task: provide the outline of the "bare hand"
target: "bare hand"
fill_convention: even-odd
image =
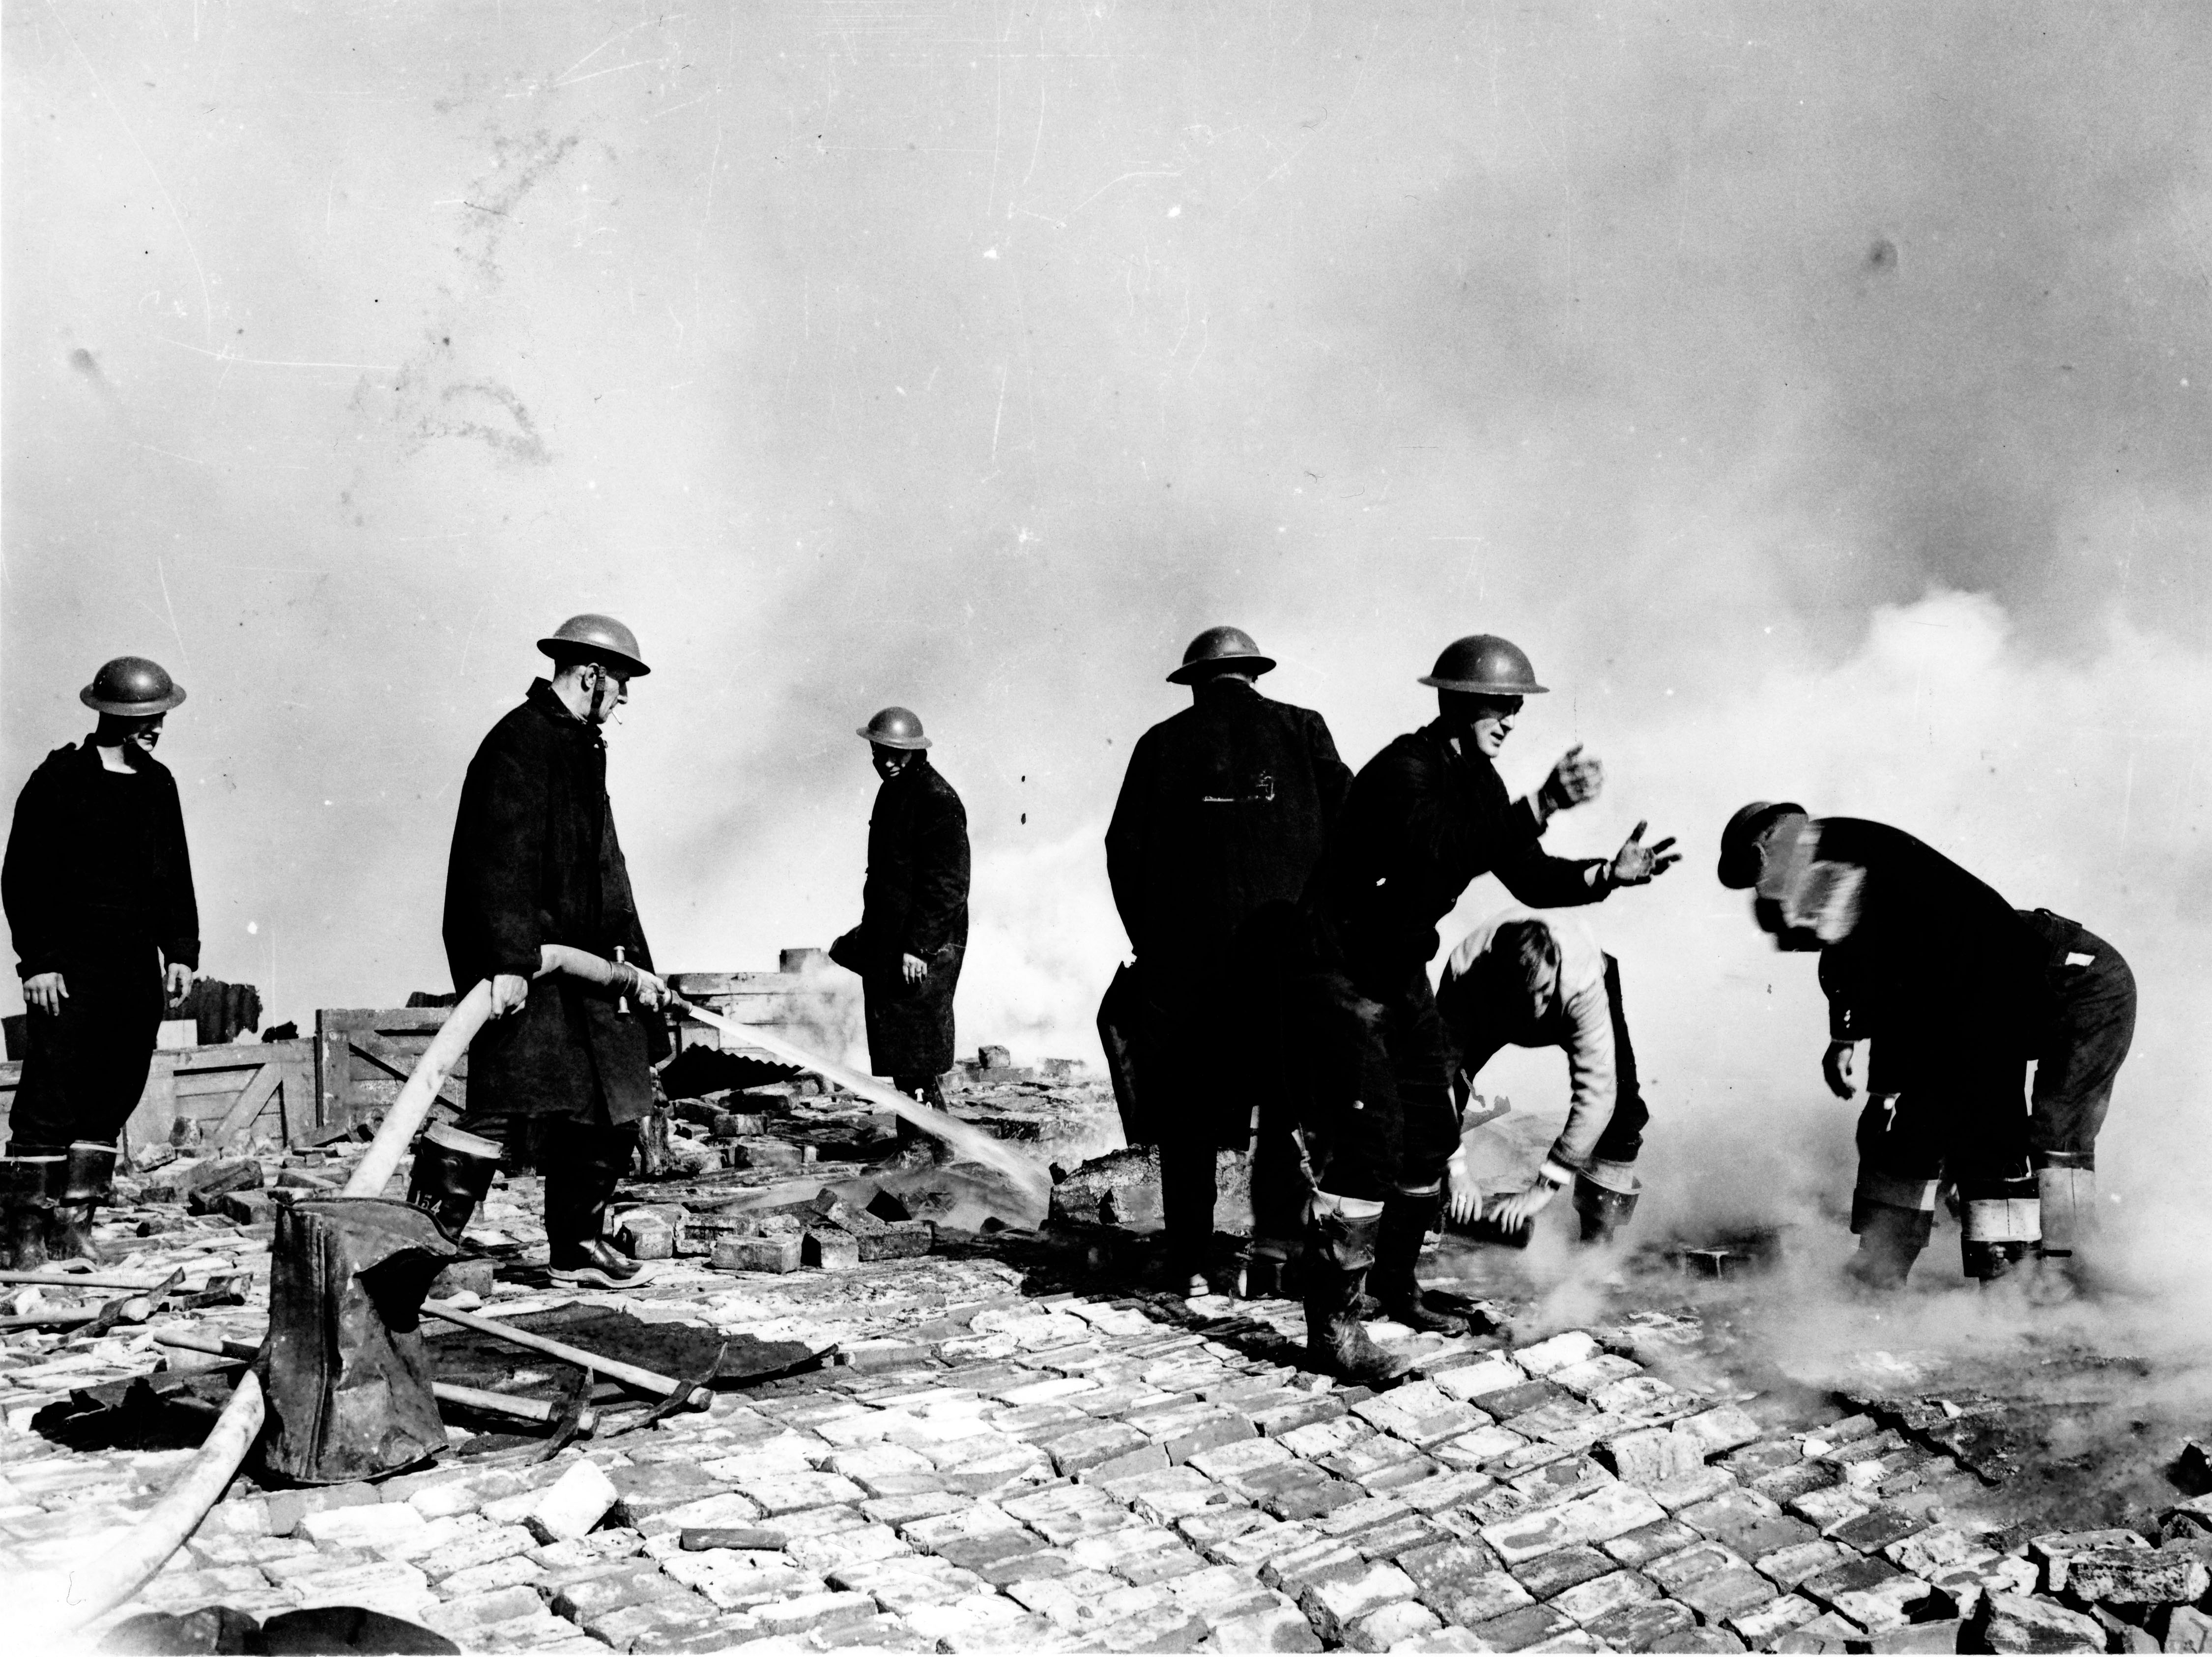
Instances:
[[[927,977],[929,970],[927,963],[922,959],[911,953],[902,953],[902,968],[904,982],[909,985],[919,984]]]
[[[55,1016],[61,1009],[61,1002],[69,996],[63,974],[57,971],[36,974],[25,980],[23,989],[27,1005],[43,1014]]]
[[[521,975],[501,973],[494,976],[491,981],[491,1018],[503,1017],[526,1006],[529,993],[529,980]]]
[[[1848,1042],[1833,1042],[1828,1047],[1823,1061],[1822,1070],[1830,1091],[1839,1099],[1849,1100],[1855,1095],[1856,1089],[1854,1084],[1855,1044]]]
[[[1451,1154],[1448,1166],[1448,1197],[1446,1212],[1450,1221],[1460,1225],[1469,1224],[1480,1214],[1483,1195],[1473,1175],[1463,1144]]]
[[[1540,792],[1540,801],[1551,811],[1565,810],[1598,797],[1603,781],[1601,762],[1595,757],[1584,757],[1582,744],[1576,744],[1556,764]]]
[[[1490,1218],[1498,1229],[1506,1232],[1516,1231],[1528,1224],[1553,1199],[1560,1188],[1540,1178],[1525,1189],[1504,1200],[1491,1214]]]
[[[1639,821],[1613,859],[1608,871],[1613,886],[1636,886],[1647,883],[1680,861],[1680,854],[1670,850],[1675,845],[1674,837],[1667,837],[1648,847],[1641,842],[1649,821]]]
[[[665,981],[650,972],[639,969],[637,972],[637,985],[634,994],[642,1006],[651,1010],[659,1010],[667,1006],[674,999],[673,993]]]
[[[165,978],[167,1000],[172,1006],[179,1004],[191,988],[194,975],[191,968],[181,963],[171,962],[167,965]]]

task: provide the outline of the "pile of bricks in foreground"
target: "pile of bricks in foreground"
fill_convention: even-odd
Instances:
[[[2173,1510],[2165,1545],[2125,1531],[2019,1538],[1960,1517],[1975,1486],[1951,1464],[1861,1416],[1794,1433],[1673,1387],[1575,1331],[1505,1355],[1461,1347],[1428,1356],[1425,1376],[1381,1395],[1341,1387],[1117,1304],[1065,1296],[983,1310],[927,1360],[874,1371],[827,1370],[533,1465],[526,1450],[383,1482],[225,1501],[167,1573],[118,1616],[224,1604],[256,1615],[319,1603],[366,1605],[421,1621],[472,1650],[778,1651],[853,1648],[943,1651],[2033,1650],[2203,1649],[2212,1497]],[[17,1527],[56,1495],[10,1474],[0,1492],[0,1525]]]

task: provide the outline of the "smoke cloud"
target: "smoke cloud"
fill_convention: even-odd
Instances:
[[[1354,765],[1430,711],[1413,679],[1451,636],[1496,630],[1528,648],[1546,681],[1507,753],[1516,787],[1579,740],[1607,761],[1607,793],[1553,831],[1559,850],[1608,851],[1640,816],[1684,839],[1686,865],[1590,917],[1618,955],[1654,1101],[1654,1202],[1753,1210],[1840,1179],[1850,1115],[1820,1090],[1820,1012],[1809,960],[1774,956],[1710,872],[1718,825],[1743,799],[1782,794],[1911,829],[2022,902],[2073,913],[2128,953],[2144,988],[2142,1026],[2106,1141],[2112,1186],[2150,1194],[2203,1167],[2207,1075],[2193,1029],[2212,969],[2208,792],[2212,195],[2205,172],[2209,27],[2194,8],[1970,5],[1602,15],[1488,6],[757,7],[82,5],[8,10],[4,754],[9,778],[86,728],[74,691],[110,654],[153,654],[191,690],[162,752],[184,787],[212,972],[260,984],[275,1019],[445,987],[438,900],[462,767],[541,664],[531,641],[578,609],[628,619],[654,667],[611,739],[614,801],[657,957],[673,970],[762,967],[854,922],[873,782],[853,728],[886,702],[919,710],[970,811],[978,867],[962,1041],[1087,1054],[1092,1010],[1121,948],[1098,842],[1131,742],[1183,699],[1161,679],[1197,630],[1232,620],[1283,661],[1267,691],[1325,712]],[[1540,1057],[1500,1084],[1532,1106],[1564,1087]],[[1483,882],[1455,925],[1504,901]]]

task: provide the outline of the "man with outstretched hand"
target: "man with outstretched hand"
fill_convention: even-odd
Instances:
[[[484,1194],[503,1152],[543,1173],[551,1277],[559,1282],[621,1287],[643,1281],[653,1270],[624,1258],[602,1236],[607,1206],[637,1147],[639,1124],[653,1108],[652,1059],[667,1041],[658,1012],[669,996],[653,968],[606,793],[604,725],[627,700],[629,681],[647,673],[634,633],[611,617],[574,616],[538,644],[555,667],[487,736],[467,769],[450,856],[442,931],[457,990],[489,979],[493,1016],[471,1045],[466,1112],[455,1124],[427,1133],[418,1145],[408,1196],[455,1240]],[[619,991],[558,973],[538,977],[541,945],[565,944],[636,968],[635,1008]]]
[[[1511,801],[1494,766],[1528,696],[1545,693],[1524,652],[1504,638],[1479,634],[1455,641],[1419,682],[1437,690],[1438,718],[1389,744],[1356,777],[1334,836],[1308,892],[1316,970],[1309,984],[1325,1053],[1305,1129],[1316,1183],[1308,1242],[1310,1343],[1317,1359],[1341,1375],[1387,1380],[1393,1368],[1352,1314],[1370,1264],[1376,1268],[1375,1298],[1389,1315],[1418,1329],[1457,1331],[1464,1321],[1428,1305],[1414,1275],[1425,1234],[1442,1213],[1447,1165],[1461,1138],[1450,1088],[1455,1055],[1426,974],[1439,943],[1436,926],[1475,878],[1492,872],[1522,904],[1547,908],[1601,901],[1618,886],[1645,884],[1675,862],[1671,838],[1646,847],[1640,824],[1613,857],[1578,861],[1547,856],[1538,844],[1551,816],[1596,797],[1603,779],[1599,762],[1575,746],[1559,761],[1536,794]]]

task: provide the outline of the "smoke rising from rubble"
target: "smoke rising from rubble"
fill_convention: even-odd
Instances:
[[[1821,1014],[1810,960],[1775,956],[1711,872],[1718,825],[1744,798],[1784,794],[1919,832],[2014,898],[2074,913],[2129,953],[2145,999],[2104,1161],[2134,1216],[2205,1176],[2208,1080],[2196,1029],[2212,975],[2208,344],[2207,30],[2188,9],[1946,7],[1802,15],[1717,6],[1675,21],[1484,9],[957,8],[925,17],[711,7],[671,18],[575,4],[412,12],[52,9],[9,14],[6,774],[84,730],[74,690],[106,655],[154,654],[191,690],[165,742],[193,836],[211,972],[261,984],[272,1020],[446,986],[438,899],[462,765],[540,665],[529,642],[572,610],[608,609],[635,624],[655,667],[611,737],[616,808],[663,967],[742,970],[853,923],[873,780],[853,727],[889,701],[919,710],[970,811],[977,869],[962,1040],[1091,1053],[1091,1015],[1120,949],[1097,843],[1131,742],[1185,699],[1160,679],[1200,627],[1234,620],[1284,662],[1266,689],[1326,712],[1352,764],[1429,713],[1413,679],[1451,635],[1493,629],[1522,643],[1556,693],[1531,702],[1505,765],[1518,787],[1579,739],[1607,760],[1607,795],[1554,831],[1559,850],[1607,851],[1640,815],[1685,840],[1684,867],[1589,916],[1618,955],[1654,1105],[1650,1211],[1759,1219],[1839,1198],[1852,1114],[1820,1090]],[[1530,1108],[1564,1097],[1555,1055],[1490,1081]],[[1454,925],[1503,900],[1484,882]]]

